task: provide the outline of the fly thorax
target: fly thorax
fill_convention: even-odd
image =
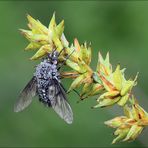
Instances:
[[[34,75],[36,76],[37,80],[43,79],[46,80],[50,78],[51,78],[52,74],[52,70],[51,66],[53,66],[51,64],[45,61],[42,62],[38,65],[37,65],[35,74]]]

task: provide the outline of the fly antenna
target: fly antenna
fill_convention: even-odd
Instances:
[[[58,58],[65,49],[64,47],[59,53],[58,56]]]
[[[68,58],[69,60],[69,58],[73,53],[75,50],[75,48],[70,54],[66,56],[65,60],[61,63],[60,67],[58,67],[58,71],[66,62]]]

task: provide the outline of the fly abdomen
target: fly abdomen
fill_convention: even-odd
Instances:
[[[47,89],[39,88],[38,89],[39,101],[46,105],[50,107],[51,105],[51,103],[48,96],[48,90]]]
[[[40,63],[37,67],[36,70],[35,75],[37,79],[37,92],[39,96],[39,101],[40,101],[44,104],[48,106],[52,106],[51,105],[48,95],[49,77],[50,78],[51,76],[51,65],[46,59]]]

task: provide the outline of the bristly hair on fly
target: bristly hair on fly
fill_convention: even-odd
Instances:
[[[60,69],[59,66],[58,58],[61,52],[59,52],[55,50],[54,50],[50,53],[49,53],[47,57],[43,59],[39,65],[37,65],[36,70],[33,77],[32,78],[25,87],[20,94],[18,100],[15,105],[14,107],[14,111],[17,112],[19,112],[23,110],[27,107],[29,106],[29,105],[32,101],[34,96],[38,95],[39,99],[39,101],[49,107],[52,107],[57,114],[69,124],[71,124],[73,121],[73,113],[71,108],[67,100],[66,93],[66,92],[62,84],[61,85],[61,80],[59,70]]]

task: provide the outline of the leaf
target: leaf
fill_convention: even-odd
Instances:
[[[74,89],[80,86],[84,80],[85,76],[84,74],[79,76],[72,82],[72,83],[70,87],[67,92],[69,92]]]
[[[104,88],[108,91],[116,90],[116,89],[112,83],[104,76],[99,73],[98,74],[103,84]]]
[[[122,98],[118,101],[118,105],[123,106],[124,106],[129,98],[129,94],[124,95],[126,96],[120,97]]]
[[[30,43],[29,44],[25,49],[26,50],[30,50],[37,49],[41,47],[41,45],[37,43],[32,42]]]
[[[92,86],[94,84],[86,83],[85,83],[82,89],[82,91],[80,95],[83,99],[83,96],[86,95],[91,92]]]
[[[59,38],[57,34],[56,35],[54,31],[53,36],[53,38],[52,38],[55,45],[57,49],[56,49],[59,53],[63,48],[63,47],[62,43]]]
[[[129,92],[134,85],[134,81],[132,81],[128,80],[128,82],[127,80],[123,86],[122,90],[121,91],[121,95],[123,96]]]
[[[89,94],[91,96],[99,94],[103,91],[104,87],[101,85],[97,83],[94,83],[92,89]]]
[[[59,36],[57,37],[61,37],[64,30],[64,20],[62,20],[61,23],[59,23],[56,27],[56,34]]]
[[[135,136],[135,133],[138,127],[137,125],[133,125],[129,131],[125,139],[122,140],[125,141],[126,141],[131,139],[134,134]]]
[[[125,130],[118,129],[115,131],[115,135],[119,135],[112,141],[112,144],[116,143],[118,141],[122,140],[127,134],[129,130],[130,129],[123,129]]]
[[[62,33],[61,40],[62,43],[64,47],[68,47],[69,45],[69,43],[66,38],[64,34],[65,33]]]
[[[74,44],[76,52],[80,52],[81,48],[79,43],[76,37],[74,40]]]
[[[102,81],[97,72],[93,72],[93,77],[94,81],[100,84],[102,84]]]
[[[92,53],[92,49],[89,45],[87,48],[87,55],[85,59],[85,63],[88,65],[90,65],[91,61]],[[85,44],[84,43],[84,45],[85,45]],[[85,48],[86,48],[86,47],[85,46]]]
[[[67,65],[73,69],[78,72],[81,72],[82,70],[78,64],[77,63],[70,61],[72,60],[67,59],[66,62]]]
[[[46,34],[48,34],[48,30],[46,26],[43,25],[40,21],[36,20],[32,17],[29,15],[27,15],[27,18],[29,22],[28,26],[32,31],[33,29],[35,33],[44,34],[48,35]]]
[[[134,140],[135,140],[142,131],[143,129],[143,127],[139,126],[138,125],[134,133],[132,134],[131,139]]]
[[[124,109],[124,114],[129,118],[133,118],[132,111],[131,113],[131,108],[127,106],[129,105],[125,105],[123,109]]]
[[[34,56],[31,57],[31,60],[36,60],[44,56],[52,50],[52,47],[49,45],[45,45],[43,46],[36,52]]]
[[[99,72],[102,72],[104,75],[109,76],[112,72],[112,67],[109,60],[109,53],[107,53],[105,60],[103,58],[100,52],[99,52],[98,56],[98,60],[97,69],[95,69]]]
[[[21,33],[31,42],[33,42],[43,45],[48,43],[48,36],[43,34],[35,34],[31,32],[33,31],[23,30],[25,29],[20,29]]]
[[[121,90],[122,86],[122,74],[120,69],[120,65],[118,65],[113,75],[113,80],[115,87],[119,90]]]
[[[53,30],[54,27],[55,29],[56,25],[55,16],[55,12],[54,12],[50,22],[49,25],[48,29],[51,31]]]
[[[115,91],[117,90],[113,91],[106,92],[100,96],[101,100],[103,98],[108,98],[112,99],[116,98],[119,94],[119,91]]]
[[[100,107],[103,107],[110,106],[116,103],[120,98],[121,97],[118,97],[114,99],[107,98],[103,99],[96,100],[98,101],[98,103],[95,107],[94,105],[94,108]]]

